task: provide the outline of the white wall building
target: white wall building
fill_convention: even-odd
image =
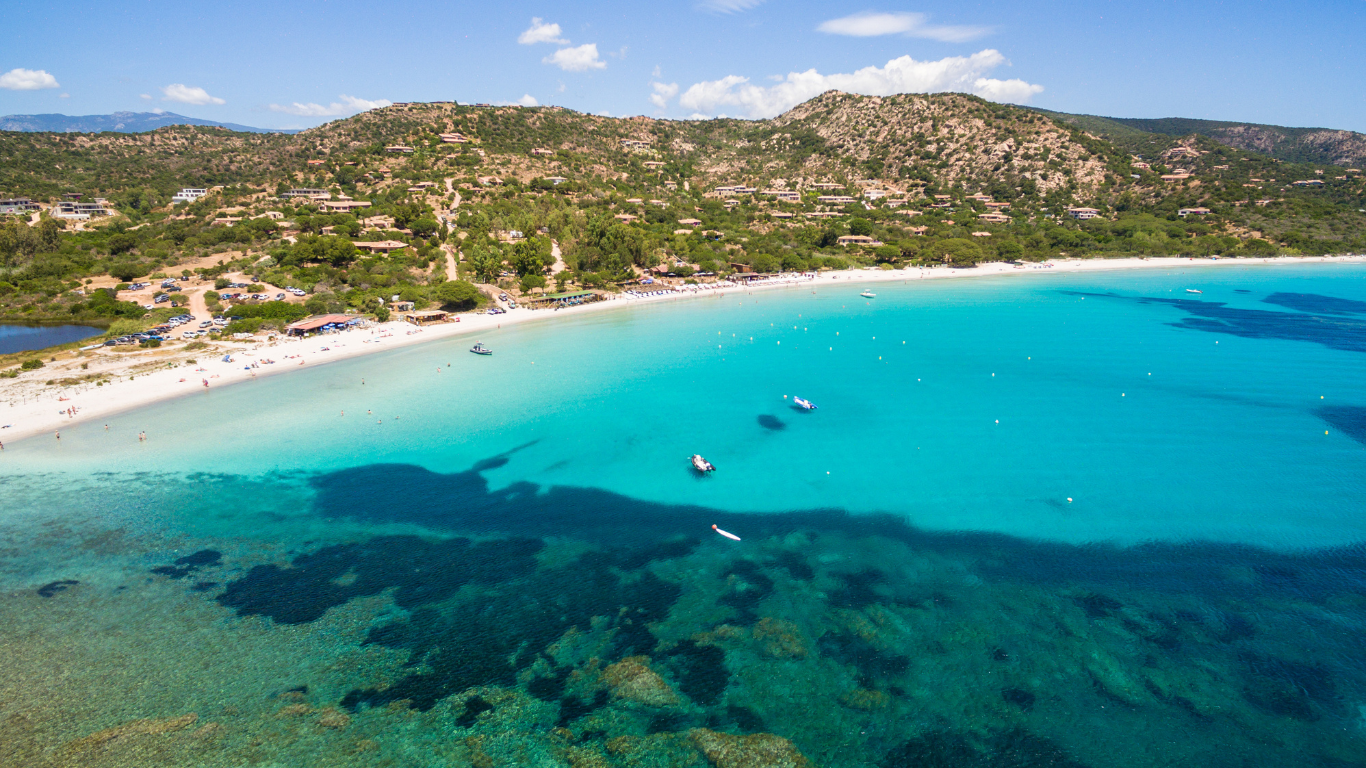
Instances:
[[[184,188],[170,199],[172,203],[187,202],[193,202],[206,195],[208,190],[204,188]]]

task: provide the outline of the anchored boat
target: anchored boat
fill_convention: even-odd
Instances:
[[[876,294],[870,290],[865,290],[859,295],[865,298],[875,298]]]
[[[493,351],[489,348],[484,346],[481,342],[477,342],[470,350],[471,353],[482,355],[492,355]]]
[[[817,406],[813,403],[803,398],[794,396],[793,400],[795,404],[807,410],[816,410]]]
[[[1204,293],[1200,290],[1196,289],[1185,289],[1187,293],[1197,294],[1201,294]]]
[[[690,461],[692,465],[698,472],[705,473],[709,473],[715,470],[715,466],[697,454],[690,456]]]

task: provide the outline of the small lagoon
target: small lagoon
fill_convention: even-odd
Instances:
[[[1366,267],[1334,265],[1021,276],[881,285],[870,301],[856,287],[784,290],[636,307],[507,328],[482,337],[496,355],[476,358],[462,338],[359,358],[191,396],[10,446],[0,459],[0,616],[0,764],[38,765],[789,766],[1357,766],[1366,752],[1366,517]],[[719,468],[699,478],[686,462],[699,451]],[[818,403],[815,413],[793,408],[794,394]]]

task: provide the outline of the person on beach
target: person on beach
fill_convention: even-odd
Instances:
[[[56,434],[56,439],[60,440],[60,431],[56,431],[55,436]]]

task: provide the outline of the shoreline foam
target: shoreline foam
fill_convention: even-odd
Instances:
[[[136,358],[103,387],[90,384],[51,390],[35,378],[10,386],[24,397],[19,402],[10,396],[9,407],[0,411],[0,424],[13,425],[0,431],[0,441],[19,441],[201,391],[205,380],[214,388],[391,349],[462,336],[469,336],[514,324],[664,301],[673,301],[759,290],[812,286],[833,286],[880,282],[969,278],[1045,272],[1060,273],[1188,267],[1291,265],[1329,263],[1366,263],[1366,256],[1218,259],[1180,257],[1065,260],[1018,266],[996,262],[967,269],[942,268],[864,269],[825,273],[810,277],[642,298],[622,297],[553,311],[518,309],[502,315],[466,314],[459,321],[420,329],[399,320],[332,335],[264,342],[216,342],[215,359],[199,362],[194,370],[184,365],[128,375],[130,370],[148,361]],[[258,358],[277,360],[265,368],[245,369],[246,361]],[[224,363],[219,355],[243,356],[244,360]],[[64,413],[69,406],[78,409],[74,417]]]

